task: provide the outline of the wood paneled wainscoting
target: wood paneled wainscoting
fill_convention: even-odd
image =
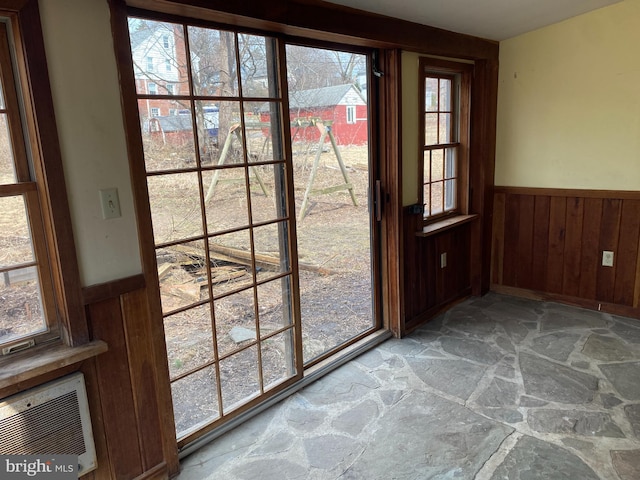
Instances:
[[[419,234],[423,229],[422,215],[411,214],[406,206],[403,210],[404,238],[404,333],[407,333],[448,307],[453,302],[471,294],[470,256],[471,252],[471,223],[462,223],[448,229],[426,236]],[[446,266],[441,264],[442,254],[446,254]]]
[[[108,351],[84,363],[82,367],[86,381],[98,460],[98,469],[82,478],[93,480],[109,479],[138,480],[167,479],[172,471],[177,471],[177,448],[175,444],[175,434],[169,439],[174,430],[172,411],[163,414],[159,398],[158,375],[159,364],[152,340],[149,309],[144,277],[140,275],[86,288],[83,291],[92,340],[102,340],[108,344]]]
[[[640,318],[640,192],[496,187],[494,197],[491,287],[493,291],[560,301],[584,307],[632,317]],[[613,267],[602,265],[603,251],[614,251]]]

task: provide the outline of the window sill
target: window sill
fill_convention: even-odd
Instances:
[[[105,352],[108,348],[106,343],[102,341],[95,341],[76,347],[70,347],[61,343],[54,345],[44,345],[22,352],[0,358],[0,392],[4,389],[15,385],[55,371],[93,357]]]
[[[421,237],[429,237],[454,228],[460,225],[472,222],[480,216],[477,214],[473,214],[471,215],[456,215],[427,225],[420,231],[416,232],[416,236]]]

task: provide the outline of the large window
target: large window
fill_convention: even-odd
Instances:
[[[22,125],[7,33],[7,26],[3,21],[0,25],[0,70],[1,82],[0,103],[0,296],[0,343],[3,347],[3,354],[17,348],[14,342],[53,330],[47,319],[55,317],[44,314],[42,293],[49,294],[46,261],[46,249],[42,237],[42,224],[39,217],[40,208],[38,198],[37,186],[32,177]]]
[[[78,274],[68,213],[68,206],[59,150],[54,131],[51,97],[42,55],[42,38],[36,35],[37,11],[32,2],[24,2],[18,7],[13,3],[0,2],[0,357],[61,337],[71,345],[87,342],[88,337],[77,285]],[[22,24],[30,25],[30,35],[26,40],[21,31]],[[66,288],[71,282],[76,288]]]
[[[466,153],[468,141],[468,98],[469,94],[468,65],[426,58],[420,58],[421,114],[420,123],[422,135],[421,147],[422,163],[421,194],[425,220],[430,221],[448,215],[463,212],[466,208]]]
[[[278,42],[274,38],[203,27],[130,18],[131,51],[138,79],[149,78],[149,72],[139,67],[150,51],[158,51],[162,39],[169,35],[175,48],[169,61],[177,68],[176,83],[164,83],[173,78],[158,78],[158,85],[165,85],[171,99],[154,99],[158,89],[137,90],[146,174],[158,271],[167,354],[177,432],[181,440],[202,431],[255,402],[258,397],[272,394],[300,375],[294,339],[300,337],[293,319],[295,279],[292,264],[291,212],[288,183],[290,176],[284,144],[283,97],[278,77]],[[180,107],[178,115],[154,118],[147,130],[145,114],[150,102],[158,102],[148,110],[153,118],[170,105]]]

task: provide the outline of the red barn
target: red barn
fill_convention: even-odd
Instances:
[[[366,100],[353,84],[340,85],[300,91],[289,93],[291,122],[313,118],[332,122],[332,131],[337,143],[341,145],[358,145],[365,144],[368,139],[368,124]],[[292,123],[292,133],[294,141],[318,141],[320,137],[320,131],[314,127],[297,127]]]

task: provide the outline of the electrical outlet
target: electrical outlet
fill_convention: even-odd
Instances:
[[[447,265],[447,253],[445,252],[440,255],[440,264],[441,268],[445,268]]]
[[[603,251],[602,260],[602,265],[604,266],[613,267],[614,263],[614,252],[612,251]]]
[[[107,189],[103,189],[99,191],[101,204],[102,212],[103,219],[108,219],[121,217],[121,212],[119,202],[118,193],[116,188],[111,188]]]

